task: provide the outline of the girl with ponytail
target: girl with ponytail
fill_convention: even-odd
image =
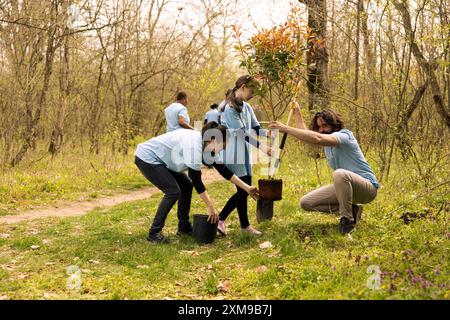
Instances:
[[[254,92],[257,88],[258,84],[254,78],[248,75],[239,78],[236,82],[234,88],[228,91],[225,107],[221,115],[221,124],[228,128],[230,135],[229,142],[224,153],[224,163],[226,167],[247,184],[251,186],[252,180],[252,163],[251,144],[270,155],[270,151],[265,144],[260,144],[253,133],[254,131],[258,135],[265,135],[265,131],[260,129],[260,125],[251,106],[246,102],[253,98]],[[248,194],[242,189],[237,186],[237,191],[228,201],[219,216],[219,221],[218,230],[222,235],[227,236],[225,221],[234,209],[237,209],[242,231],[257,235],[262,233],[251,226],[248,217],[248,204],[247,206]]]

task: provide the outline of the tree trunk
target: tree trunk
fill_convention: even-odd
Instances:
[[[309,96],[309,110],[312,111],[325,108],[328,106],[328,54],[326,45],[327,11],[326,0],[298,0],[307,6],[308,10],[308,26],[311,33],[308,40],[307,65],[307,73]]]
[[[15,166],[22,161],[24,157],[30,148],[35,144],[38,132],[38,125],[40,121],[42,112],[46,101],[47,94],[49,87],[50,78],[52,73],[53,67],[54,56],[56,48],[55,43],[55,37],[57,29],[56,24],[53,24],[48,31],[47,47],[46,51],[44,71],[44,75],[43,84],[39,97],[36,111],[29,124],[28,123],[27,133],[24,141],[19,151],[14,158],[11,164],[13,166]]]
[[[429,84],[427,82],[418,88],[412,100],[406,110],[401,113],[399,122],[397,126],[397,130],[396,135],[395,133],[398,142],[399,148],[402,154],[403,159],[406,159],[409,155],[407,146],[410,144],[407,138],[408,126],[409,121],[411,118],[414,112],[417,108]]]
[[[450,109],[445,106],[443,97],[436,75],[432,66],[425,58],[422,52],[419,47],[415,41],[415,35],[412,27],[411,18],[409,11],[404,1],[401,2],[397,1],[393,1],[396,8],[401,14],[406,35],[409,39],[411,47],[413,54],[417,61],[419,65],[427,76],[429,81],[433,96],[434,103],[438,113],[442,118],[447,127],[450,129]]]
[[[63,51],[61,64],[60,85],[60,99],[55,122],[51,137],[49,148],[49,152],[54,156],[58,154],[62,146],[63,141],[64,129],[64,122],[68,106],[69,86],[69,61],[70,57],[69,44],[69,36],[66,35],[64,39]],[[65,33],[67,34],[68,29],[67,27]]]

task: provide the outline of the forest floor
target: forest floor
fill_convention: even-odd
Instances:
[[[97,198],[86,201],[79,201],[71,202],[67,201],[54,203],[52,207],[45,208],[41,208],[34,210],[26,211],[19,214],[0,216],[0,224],[10,224],[37,219],[48,218],[53,217],[60,218],[78,216],[84,215],[95,209],[104,209],[113,207],[126,202],[136,201],[150,198],[154,194],[160,191],[156,188],[144,187],[141,189],[117,194],[110,196]],[[215,170],[207,169],[203,169],[202,179],[205,184],[224,179]]]
[[[30,206],[53,205],[60,201],[80,200],[80,195],[95,195],[94,199],[145,187],[144,198],[90,211],[82,216],[52,217],[0,224],[0,299],[328,299],[450,299],[449,261],[450,239],[450,195],[448,184],[434,189],[425,187],[415,175],[414,167],[407,163],[394,163],[389,180],[383,181],[377,199],[364,207],[363,218],[349,237],[338,233],[338,216],[304,211],[299,206],[299,197],[331,181],[331,171],[325,161],[320,161],[316,171],[315,161],[299,152],[286,155],[279,175],[284,181],[283,200],[276,203],[274,219],[260,224],[256,223],[256,202],[249,199],[249,216],[252,224],[263,232],[263,236],[255,237],[241,233],[236,211],[227,219],[228,237],[218,237],[212,245],[199,245],[190,237],[176,235],[177,225],[175,207],[169,215],[164,230],[171,242],[165,245],[146,242],[147,232],[160,199],[160,192],[148,197],[148,184],[132,164],[131,157],[113,165],[92,163],[95,168],[88,174],[81,161],[59,170],[56,163],[33,167],[34,173],[26,176],[23,169],[19,174],[4,175],[3,186],[14,181],[27,181],[29,185],[13,186],[13,191],[0,188],[1,204],[8,219],[12,219],[10,212],[18,216],[29,210]],[[214,181],[206,186],[219,211],[236,189],[228,181]],[[191,214],[206,212],[206,208],[196,193],[193,198]],[[449,169],[438,172],[429,187],[449,180]],[[78,179],[65,178],[65,171],[71,171]],[[255,167],[254,185],[259,177],[259,167]]]

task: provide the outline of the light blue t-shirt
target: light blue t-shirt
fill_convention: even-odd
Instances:
[[[343,129],[338,132],[331,133],[336,137],[339,143],[338,147],[324,147],[325,154],[328,162],[333,170],[342,169],[350,171],[359,175],[364,178],[368,179],[378,190],[379,184],[372,169],[366,160],[362,152],[356,139],[351,131],[347,129]]]
[[[213,122],[218,122],[219,118],[219,112],[216,107],[216,109],[213,109],[207,112],[206,111],[205,117],[206,123]]]
[[[189,124],[190,120],[187,110],[187,109],[183,104],[179,103],[174,103],[169,106],[164,111],[167,124],[167,132],[169,132],[177,130],[182,128],[179,124],[178,117],[181,116],[185,119],[188,124]]]
[[[200,132],[198,131],[187,129],[179,129],[153,138],[143,143],[138,145],[135,154],[138,158],[147,163],[155,165],[164,165],[170,170],[177,172],[181,172],[190,168],[197,171],[201,171],[202,159],[202,137]]]
[[[221,124],[227,127],[230,135],[227,142],[226,149],[222,154],[222,158],[227,168],[233,172],[236,176],[241,177],[248,175],[252,176],[252,160],[251,145],[242,138],[243,137],[238,136],[237,131],[243,129],[249,134],[252,134],[251,129],[260,126],[252,108],[248,103],[244,102],[241,114],[229,105],[226,105],[224,110],[221,114]]]

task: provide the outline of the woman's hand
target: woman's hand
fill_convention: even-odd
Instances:
[[[216,209],[212,206],[208,206],[208,214],[209,216],[207,220],[209,222],[212,224],[213,224],[217,223],[219,219]]]
[[[276,121],[271,121],[269,125],[269,128],[274,130],[278,130],[283,133],[286,132],[287,128],[287,126],[280,122]]]
[[[250,196],[251,197],[255,200],[258,200],[259,196],[259,190],[254,186],[248,186],[247,190],[246,190],[247,192]]]

